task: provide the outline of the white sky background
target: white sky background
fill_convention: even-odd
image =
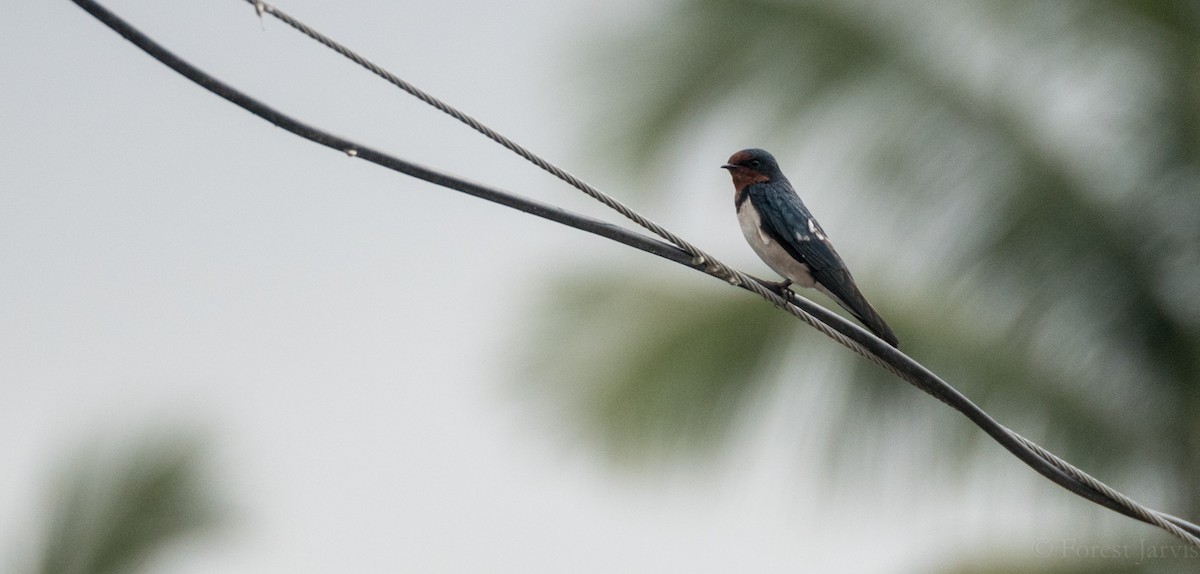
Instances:
[[[232,526],[216,537],[189,543],[164,556],[157,566],[171,572],[892,572],[954,554],[947,538],[970,538],[985,517],[965,518],[943,503],[914,518],[912,503],[882,510],[879,491],[861,503],[816,493],[796,467],[795,449],[767,427],[717,469],[672,472],[666,480],[633,481],[554,439],[562,431],[530,417],[510,389],[527,314],[535,312],[538,276],[625,259],[660,264],[599,239],[377,168],[287,134],[182,79],[66,1],[6,3],[0,24],[0,332],[0,516],[0,548],[23,548],[31,540],[49,479],[65,455],[91,440],[117,441],[177,423],[209,432],[217,488],[235,510]],[[605,189],[617,182],[580,158],[588,148],[588,101],[564,84],[583,79],[581,42],[646,11],[632,3],[593,2],[320,2],[293,0],[280,7]],[[262,26],[242,1],[115,2],[105,4],[191,62],[289,114],[402,157],[603,217],[602,209],[503,150],[270,19]],[[721,154],[705,152],[692,182],[708,193],[699,220],[728,223],[713,241],[737,263],[751,262],[729,208]],[[666,223],[685,218],[650,213]]]

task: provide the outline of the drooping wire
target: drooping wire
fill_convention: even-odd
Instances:
[[[692,256],[696,264],[705,264],[712,274],[736,286],[746,285],[752,291],[778,307],[789,312],[836,341],[898,375],[887,363],[880,360],[857,343],[825,325],[804,311],[789,304],[787,299],[741,272],[728,266],[656,223],[633,210],[614,198],[548,161],[476,119],[402,79],[270,4],[257,0],[243,0],[253,6],[259,15],[268,14],[373,73],[398,88],[463,123],[526,160],[579,190],[637,224],[673,244]]]
[[[606,195],[519,146],[470,117],[437,100],[267,4],[248,0],[260,15],[268,13],[396,84],[424,101],[453,116],[676,245],[671,246],[611,225],[419,166],[322,131],[282,114],[185,62],[92,0],[71,0],[155,58],[201,86],[288,131],[359,158],[444,186],[609,238],[706,273],[757,294],[839,342],[962,413],[1015,456],[1057,484],[1093,502],[1165,530],[1195,546],[1200,547],[1200,527],[1179,518],[1144,507],[992,419],[989,415],[934,373],[865,330],[802,297],[728,267]]]

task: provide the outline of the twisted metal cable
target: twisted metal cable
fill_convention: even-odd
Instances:
[[[275,7],[260,0],[243,0],[253,5],[258,15],[269,14],[305,35],[340,54],[404,91],[459,121],[579,190],[694,256],[698,264],[707,262],[714,267],[722,278],[732,281],[737,275],[731,269],[674,234],[582,180],[546,160],[467,114],[420,89]]]
[[[1012,436],[1063,472],[1131,512],[1130,516],[1158,527],[1177,537],[1197,545],[1197,537],[1183,528],[1180,524],[1194,526],[1181,519],[1148,508],[1138,503],[1081,470],[1016,432],[1006,429]]]
[[[543,158],[474,118],[397,76],[272,5],[260,0],[243,0],[255,8],[257,15],[268,14],[303,34],[343,56],[400,89],[466,125],[543,170],[574,187],[635,223],[678,247],[693,257],[693,265],[705,265],[705,271],[735,286],[743,286],[853,351],[869,359],[890,372],[902,376],[895,368],[855,342],[818,320],[783,297],[741,272],[736,270],[579,178]]]
[[[260,0],[243,0],[254,6],[258,15],[268,14],[364,68],[400,89],[466,125],[543,170],[574,187],[635,223],[673,244],[692,256],[694,265],[704,265],[706,272],[736,286],[744,286],[773,304],[795,316],[832,339],[890,371],[897,374],[893,367],[880,359],[860,345],[820,321],[743,273],[732,268],[605,193],[465,113],[397,76],[272,5]]]
[[[923,366],[860,327],[786,289],[729,268],[630,209],[462,113],[411,86],[263,2],[248,0],[260,15],[269,13],[422,99],[463,122],[671,242],[674,247],[612,225],[418,166],[309,126],[264,105],[179,58],[92,0],[71,0],[86,11],[161,62],[210,91],[299,136],[414,177],[492,201],[593,233],[694,268],[757,294],[825,334],[963,414],[997,442],[1035,470],[1061,486],[1093,502],[1165,530],[1200,548],[1200,527],[1177,517],[1146,508],[1116,491],[1029,440],[998,423],[958,391]]]

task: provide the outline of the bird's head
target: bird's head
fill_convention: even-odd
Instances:
[[[781,178],[780,169],[774,157],[767,151],[755,148],[751,148],[733,154],[722,168],[729,170],[736,188],[740,189],[746,185],[756,183],[769,182]]]

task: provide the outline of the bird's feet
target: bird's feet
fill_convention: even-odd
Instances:
[[[793,282],[789,279],[785,279],[781,281],[772,283],[770,284],[777,289],[782,297],[786,300],[791,300],[792,292],[789,287]]]

